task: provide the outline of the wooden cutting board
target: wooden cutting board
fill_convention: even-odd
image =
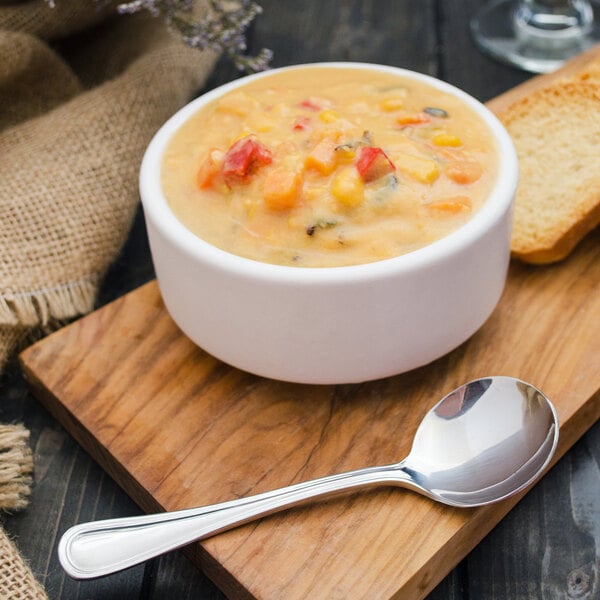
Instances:
[[[600,417],[600,239],[597,230],[565,262],[545,268],[511,264],[506,290],[494,314],[470,340],[435,363],[400,376],[359,385],[325,386],[296,385],[258,378],[222,364],[192,344],[177,328],[164,309],[155,281],[148,284],[33,345],[21,355],[23,370],[39,399],[145,511],[171,510],[218,502],[341,471],[396,461],[407,455],[418,422],[437,399],[467,380],[493,374],[513,375],[534,383],[556,403],[562,431],[556,460]],[[353,494],[275,515],[189,546],[191,557],[229,596],[270,600],[316,598],[423,598],[513,507],[518,497],[484,508],[464,510],[439,505],[414,493],[392,488]],[[543,75],[489,103],[496,109],[549,78]]]

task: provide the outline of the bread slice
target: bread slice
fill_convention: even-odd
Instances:
[[[590,68],[569,79],[563,79],[516,102],[499,116],[512,138],[519,158],[520,176],[515,205],[514,227],[511,248],[513,256],[529,263],[551,263],[565,258],[582,238],[600,223],[600,79],[600,68]]]
[[[600,83],[600,58],[586,64],[581,70],[576,73],[569,79],[573,81],[588,81],[594,83]]]

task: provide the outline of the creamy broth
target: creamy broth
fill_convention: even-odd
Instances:
[[[228,252],[263,262],[302,267],[343,266],[377,261],[411,252],[447,235],[468,221],[482,206],[496,180],[498,158],[493,136],[482,119],[462,101],[421,82],[391,74],[352,68],[319,67],[283,71],[252,81],[200,109],[175,133],[164,154],[161,176],[164,195],[178,219],[200,238]]]

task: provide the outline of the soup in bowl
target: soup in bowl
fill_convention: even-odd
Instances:
[[[501,296],[508,264],[512,206],[517,179],[516,155],[506,131],[484,106],[456,88],[427,76],[391,67],[353,63],[327,63],[284,68],[246,77],[205,94],[182,109],[161,128],[149,146],[141,166],[140,188],[154,265],[165,306],[179,327],[198,345],[225,362],[258,375],[302,383],[351,383],[388,376],[421,366],[449,352],[475,332],[489,316]]]

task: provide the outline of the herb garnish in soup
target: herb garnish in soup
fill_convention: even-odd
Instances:
[[[308,267],[339,266],[365,263],[393,257],[418,249],[455,231],[480,208],[496,179],[497,153],[493,137],[482,119],[460,100],[423,82],[388,73],[353,68],[311,67],[279,72],[252,81],[203,107],[178,130],[167,147],[162,164],[162,186],[169,204],[180,221],[203,240],[234,254],[269,263]]]

